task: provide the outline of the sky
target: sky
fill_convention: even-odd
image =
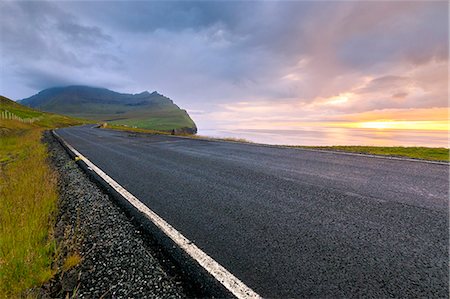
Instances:
[[[449,3],[445,1],[376,1],[265,1],[261,2],[215,1],[190,2],[106,1],[60,1],[48,2],[38,1],[16,2],[2,1],[0,24],[0,94],[16,100],[28,97],[45,88],[77,84],[104,87],[120,92],[137,93],[147,90],[160,92],[188,111],[200,129],[293,129],[306,126],[324,126],[431,129],[448,130],[448,106]]]

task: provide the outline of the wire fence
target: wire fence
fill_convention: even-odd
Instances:
[[[20,117],[13,113],[7,110],[4,110],[0,111],[0,119],[5,120],[14,120],[26,123],[32,123],[40,119],[40,117],[30,118],[24,118]]]

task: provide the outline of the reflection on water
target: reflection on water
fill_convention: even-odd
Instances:
[[[406,130],[378,129],[343,128],[331,127],[311,127],[295,130],[267,130],[257,129],[215,130],[199,130],[199,135],[215,137],[226,137],[243,138],[257,143],[291,145],[362,145],[385,146],[417,146],[440,147],[449,147],[448,142],[448,131]]]

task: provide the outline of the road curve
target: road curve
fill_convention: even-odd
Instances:
[[[247,285],[263,297],[279,298],[294,297],[448,297],[448,224],[449,166],[443,165],[294,149],[265,147],[256,145],[220,142],[112,131],[85,126],[59,129],[57,133],[95,164]]]

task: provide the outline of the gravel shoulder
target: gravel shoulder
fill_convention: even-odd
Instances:
[[[58,246],[57,268],[60,270],[53,280],[43,287],[43,297],[61,298],[74,295],[79,298],[183,298],[192,296],[182,279],[170,269],[175,267],[168,261],[164,259],[156,244],[137,226],[131,220],[109,197],[84,174],[56,140],[47,132],[44,137],[44,141],[48,144],[50,161],[57,171],[60,196],[59,209],[55,230],[55,236]],[[82,258],[78,264],[69,268],[64,263],[66,257],[75,254]]]

